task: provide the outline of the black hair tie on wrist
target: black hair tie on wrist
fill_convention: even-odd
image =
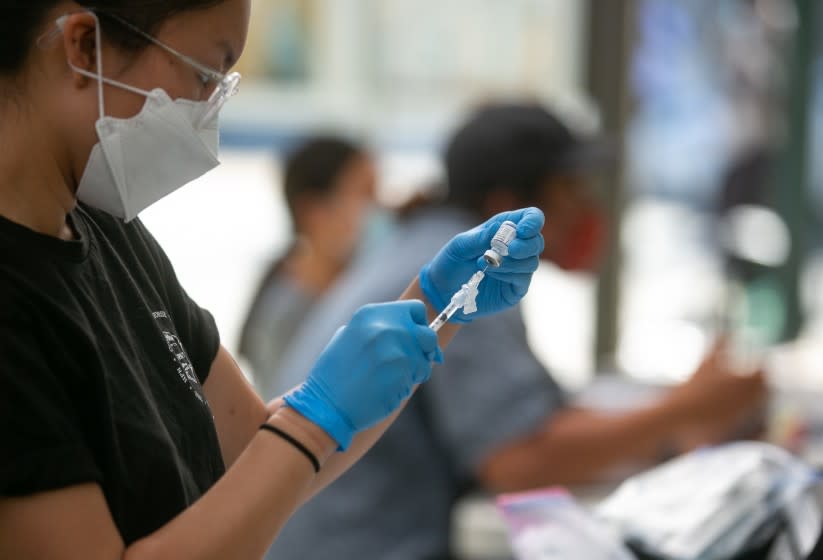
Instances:
[[[303,444],[289,434],[267,423],[265,423],[260,426],[260,430],[265,430],[277,435],[289,443],[306,456],[313,466],[315,473],[319,473],[321,468],[320,464],[316,456]]]

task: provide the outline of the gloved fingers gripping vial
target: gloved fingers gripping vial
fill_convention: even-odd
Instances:
[[[516,223],[509,221],[504,221],[491,241],[491,248],[485,253],[483,257],[487,264],[484,270],[476,272],[452,297],[449,303],[430,325],[431,329],[437,332],[462,308],[465,314],[471,314],[477,311],[476,300],[479,293],[479,285],[485,277],[485,271],[490,267],[497,268],[502,264],[503,258],[509,254],[509,245],[516,237]]]

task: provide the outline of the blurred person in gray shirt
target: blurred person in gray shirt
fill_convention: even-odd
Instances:
[[[392,427],[364,459],[292,518],[270,552],[269,559],[414,560],[449,558],[451,508],[463,492],[473,487],[498,492],[591,481],[618,466],[657,459],[663,452],[724,439],[763,402],[766,392],[762,375],[740,376],[731,373],[719,350],[709,355],[691,379],[649,406],[617,416],[574,407],[529,348],[519,308],[489,320],[466,325],[445,352],[445,364],[436,368],[430,382],[421,388]],[[480,109],[453,135],[445,154],[448,194],[444,204],[416,210],[378,251],[357,262],[313,308],[284,356],[280,390],[300,383],[331,336],[363,303],[394,300],[432,252],[471,224],[509,208],[534,205],[546,213],[544,258],[565,269],[593,269],[606,228],[587,182],[588,174],[607,158],[601,143],[579,138],[545,109],[537,105],[497,104]]]
[[[284,195],[293,226],[294,241],[284,255],[273,262],[264,276],[254,296],[242,329],[239,353],[251,366],[256,387],[264,396],[273,394],[281,357],[289,346],[293,335],[314,304],[336,281],[363,245],[364,233],[376,208],[376,170],[372,158],[365,148],[347,139],[331,135],[319,135],[305,140],[286,156],[284,178]]]

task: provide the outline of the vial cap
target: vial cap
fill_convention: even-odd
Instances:
[[[502,256],[496,251],[492,249],[486,251],[483,257],[486,262],[492,267],[496,268],[500,266],[502,262]]]

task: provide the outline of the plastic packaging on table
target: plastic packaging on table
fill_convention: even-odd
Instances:
[[[516,560],[634,560],[633,556],[611,532],[608,527],[595,519],[575,502],[573,498],[563,490],[555,489],[503,495],[498,498],[497,504],[507,523]]]
[[[784,525],[789,524],[786,534],[799,536],[793,544],[799,552],[789,558],[805,558],[820,532],[821,517],[819,509],[810,496],[810,490],[818,478],[810,467],[783,450],[765,443],[741,442],[692,452],[628,480],[598,508],[598,514],[619,531],[623,538],[651,557],[672,560],[712,560],[733,558],[751,549],[761,546]],[[791,514],[801,507],[802,514]]]

